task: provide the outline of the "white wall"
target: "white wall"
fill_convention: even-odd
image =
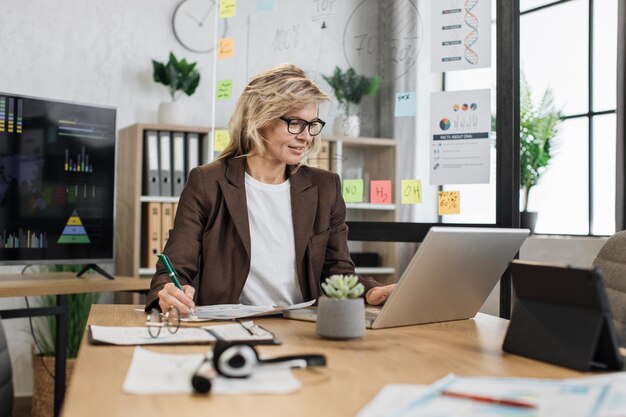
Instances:
[[[210,125],[210,107],[212,55],[189,52],[177,43],[171,28],[172,13],[179,1],[169,0],[118,0],[96,1],[61,0],[47,1],[19,0],[0,0],[0,54],[2,61],[0,76],[0,91],[63,100],[114,106],[118,109],[117,120],[118,128],[141,122],[156,122],[156,112],[159,102],[169,100],[168,89],[153,82],[151,59],[166,61],[170,51],[189,60],[198,62],[202,78],[195,96],[182,98],[187,110],[189,124],[204,126]]]

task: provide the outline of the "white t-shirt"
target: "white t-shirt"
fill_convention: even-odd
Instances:
[[[287,305],[299,303],[304,301],[298,282],[295,260],[295,245],[290,196],[290,184],[289,179],[281,184],[268,184],[260,182],[246,173],[245,178],[245,183],[251,243],[251,262],[250,269],[245,286],[239,299],[240,303],[248,305]]]

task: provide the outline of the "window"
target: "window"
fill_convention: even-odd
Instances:
[[[529,210],[539,212],[536,233],[609,235],[615,232],[615,153],[616,117],[617,0],[565,0],[557,1],[521,0],[520,35],[521,72],[527,79],[536,102],[548,86],[554,91],[557,106],[561,109],[565,117],[554,140],[553,158],[540,183],[530,191]]]

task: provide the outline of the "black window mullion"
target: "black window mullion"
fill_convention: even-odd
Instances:
[[[592,228],[594,215],[593,200],[594,165],[593,161],[594,153],[593,146],[594,138],[593,123],[594,119],[593,92],[594,94],[593,77],[594,47],[594,0],[589,0],[588,23],[588,111],[588,236],[593,234]]]

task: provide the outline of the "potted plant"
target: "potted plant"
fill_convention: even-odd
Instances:
[[[330,76],[322,75],[325,81],[333,88],[334,94],[340,105],[344,109],[344,114],[335,119],[334,128],[334,134],[356,137],[360,135],[360,121],[356,111],[357,107],[365,95],[372,96],[377,92],[380,82],[380,78],[376,76],[371,78],[357,74],[353,68],[350,68],[344,72],[338,67],[335,67],[334,71]]]
[[[168,87],[169,93],[171,98],[171,102],[162,102],[159,106],[158,117],[159,123],[172,124],[184,124],[185,120],[184,110],[180,103],[176,101],[183,93],[189,96],[193,95],[199,85],[200,79],[200,74],[196,68],[196,63],[189,63],[184,59],[179,61],[174,54],[170,52],[169,59],[166,64],[152,60],[153,68],[153,80]]]
[[[53,415],[55,354],[56,326],[56,316],[47,316],[37,321],[38,325],[35,330],[35,347],[32,353],[33,377],[32,417],[48,417]],[[100,294],[94,293],[68,294],[67,317],[67,343],[66,386],[68,383],[84,332],[91,305],[98,300]],[[52,272],[75,272],[81,269],[81,265],[55,265],[47,268]],[[40,297],[40,303],[42,307],[56,307],[56,295],[48,295]]]
[[[332,275],[321,284],[325,296],[319,298],[318,315],[316,329],[318,335],[325,338],[334,339],[349,339],[362,337],[365,332],[365,319],[364,302],[362,296],[364,289],[363,285],[359,283],[357,275]]]
[[[537,107],[533,102],[531,89],[524,77],[521,87],[520,100],[520,185],[524,198],[524,203],[521,215],[521,225],[534,232],[537,216],[537,212],[528,212],[528,206],[530,191],[540,180],[549,165],[552,155],[552,141],[558,132],[558,126],[562,119],[562,113],[555,108],[553,91],[549,88],[545,90]]]

